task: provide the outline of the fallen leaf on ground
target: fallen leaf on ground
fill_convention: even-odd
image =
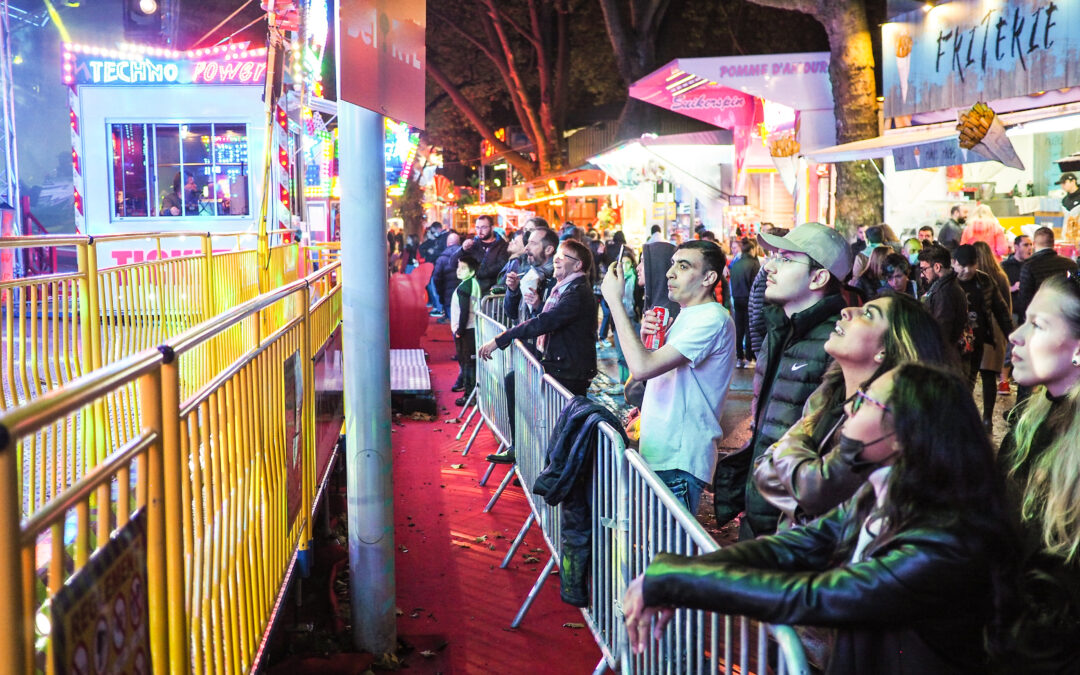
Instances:
[[[432,658],[436,656],[436,652],[429,650],[424,650],[418,653],[425,658]]]
[[[539,558],[535,557],[536,556],[525,555],[524,558],[524,562],[529,563],[537,563],[539,562]]]
[[[476,543],[482,543],[486,541],[487,539],[487,535],[482,535],[475,538]]]
[[[431,414],[418,411],[414,411],[408,416],[410,420],[419,421],[433,421],[435,418],[435,416]]]
[[[567,622],[561,626],[568,628],[577,629],[581,629],[586,627],[584,623]]]
[[[465,465],[460,463],[458,464],[452,464],[451,467],[453,469],[461,469],[465,467]]]

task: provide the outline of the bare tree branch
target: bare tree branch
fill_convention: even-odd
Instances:
[[[537,153],[541,157],[548,157],[548,140],[543,133],[543,127],[534,109],[527,104],[527,89],[518,69],[514,52],[501,22],[499,13],[495,7],[494,0],[481,0],[488,9],[491,22],[503,51],[515,92],[512,88],[511,93],[520,96],[526,104],[521,106],[526,116],[522,121],[525,126],[531,127],[535,140]]]
[[[508,162],[524,175],[530,178],[536,175],[536,166],[505,143],[497,138],[494,132],[459,89],[445,76],[440,69],[429,60],[425,63],[427,72],[438,85],[444,90],[454,103],[482,137],[487,141],[500,153],[505,155]]]
[[[634,79],[634,68],[630,57],[634,50],[624,18],[616,0],[599,0],[608,34],[612,42],[617,64],[621,77],[628,86]]]

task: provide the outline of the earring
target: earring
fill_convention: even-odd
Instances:
[[[1080,356],[1074,356],[1071,362],[1073,366],[1080,367]]]

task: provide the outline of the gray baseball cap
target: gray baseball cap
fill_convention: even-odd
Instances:
[[[817,222],[809,222],[797,226],[786,235],[780,236],[762,233],[758,235],[758,240],[762,247],[769,251],[781,250],[805,254],[828,271],[840,281],[845,280],[852,272],[853,258],[851,248],[842,235],[832,228]]]

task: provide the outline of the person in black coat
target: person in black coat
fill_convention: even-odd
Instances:
[[[546,373],[550,374],[574,395],[586,395],[592,378],[597,374],[595,339],[597,324],[597,305],[588,276],[592,263],[588,247],[572,239],[561,243],[554,258],[554,277],[556,281],[540,314],[505,331],[481,347],[478,353],[481,358],[489,359],[495,349],[504,349],[516,339],[537,338],[537,350]]]
[[[1052,228],[1040,227],[1034,233],[1032,238],[1034,251],[1022,267],[1020,273],[1018,293],[1019,297],[1019,307],[1013,307],[1020,318],[1024,317],[1026,309],[1043,281],[1048,277],[1078,272],[1076,262],[1060,255],[1054,250],[1054,234]]]
[[[759,260],[754,254],[754,244],[747,238],[743,238],[740,242],[741,256],[732,263],[730,270],[730,284],[736,331],[737,367],[741,368],[746,367],[747,362],[755,358],[755,353],[752,347],[749,334],[749,303],[752,285],[761,267]]]
[[[849,417],[841,431],[845,445],[856,446],[862,459],[885,465],[871,473],[868,484],[847,503],[819,519],[786,532],[728,546],[709,554],[691,557],[661,552],[628,588],[622,601],[630,645],[639,654],[645,647],[652,619],[658,619],[653,634],[659,636],[677,606],[702,609],[774,623],[835,627],[835,642],[825,672],[832,674],[945,674],[986,672],[990,663],[984,647],[984,633],[993,645],[1003,643],[998,599],[1007,596],[1015,565],[1018,528],[1008,504],[1003,477],[995,468],[994,453],[964,379],[938,367],[909,363],[887,373],[847,402]]]
[[[432,276],[436,291],[439,297],[440,306],[444,308],[445,314],[449,312],[451,297],[459,282],[456,275],[458,259],[462,251],[458,234],[451,232],[447,238],[447,245],[439,256],[435,263]]]

